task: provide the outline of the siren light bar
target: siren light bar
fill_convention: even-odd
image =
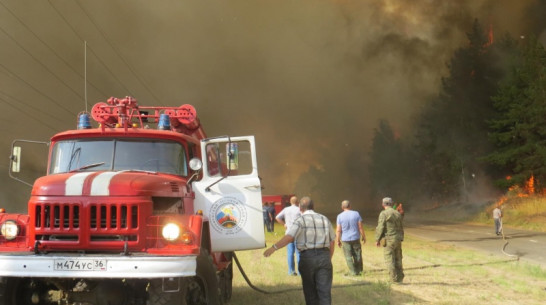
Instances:
[[[126,97],[122,99],[112,97],[108,99],[107,103],[101,102],[94,105],[91,111],[92,118],[103,126],[112,127],[118,124],[121,127],[127,128],[136,118],[143,126],[143,122],[154,123],[158,123],[162,126],[161,129],[170,129],[171,125],[177,127],[180,123],[191,129],[197,122],[198,126],[196,110],[192,105],[186,104],[179,107],[158,107],[138,106],[136,99],[130,97]],[[168,118],[169,124],[164,122]]]

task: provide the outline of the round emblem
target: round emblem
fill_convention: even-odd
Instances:
[[[210,215],[214,217],[214,221],[211,221],[213,228],[218,232],[225,235],[235,234],[242,230],[247,220],[247,214],[243,203],[236,198],[232,197],[223,197],[212,204]]]

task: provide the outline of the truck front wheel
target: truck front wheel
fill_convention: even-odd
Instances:
[[[201,253],[197,258],[197,265],[196,276],[189,281],[186,298],[187,305],[222,305],[223,303],[220,297],[220,291],[216,274],[216,269],[212,262],[212,258],[206,249],[201,249]]]
[[[200,254],[197,258],[196,276],[187,278],[180,278],[180,291],[176,292],[163,292],[164,285],[161,280],[156,280],[152,281],[148,292],[149,296],[147,304],[152,305],[223,305],[220,295],[220,291],[216,273],[216,269],[212,262],[212,258],[209,254],[207,250],[202,249]]]
[[[0,305],[41,305],[50,304],[49,299],[48,291],[56,287],[49,286],[40,281],[34,281],[28,278],[13,278],[7,277],[2,279],[0,286]]]

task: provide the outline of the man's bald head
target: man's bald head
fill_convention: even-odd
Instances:
[[[299,205],[301,213],[302,212],[304,212],[308,210],[313,210],[314,208],[314,203],[312,199],[310,197],[306,196],[302,198],[301,199]]]
[[[296,196],[292,196],[290,199],[290,204],[292,205],[296,205],[297,207],[298,203],[298,198]]]

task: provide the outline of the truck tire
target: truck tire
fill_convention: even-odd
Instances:
[[[206,249],[202,248],[197,260],[196,276],[189,284],[186,299],[187,305],[222,305],[223,303],[220,294],[220,290],[216,273],[216,268],[213,264],[212,258]]]
[[[216,274],[216,269],[212,262],[212,258],[209,254],[207,250],[202,249],[200,254],[197,258],[196,276],[188,278],[180,278],[180,292],[163,292],[162,284],[162,280],[155,280],[150,283],[150,287],[148,293],[148,305],[221,305],[223,304]]]
[[[13,278],[7,277],[2,279],[0,285],[0,305],[42,305],[49,304],[39,298],[45,294],[52,287],[48,287],[39,281],[36,285],[30,278]],[[32,298],[37,298],[38,295],[38,300]]]
[[[147,305],[186,305],[186,303],[183,303],[184,299],[183,298],[183,290],[185,286],[183,284],[180,292],[163,292],[163,286],[161,278],[156,280],[152,280],[148,289],[148,298]],[[185,282],[184,279],[180,279],[182,284]]]
[[[7,279],[5,278],[0,278],[0,305],[6,305],[6,294],[7,290],[6,289],[6,285]]]

